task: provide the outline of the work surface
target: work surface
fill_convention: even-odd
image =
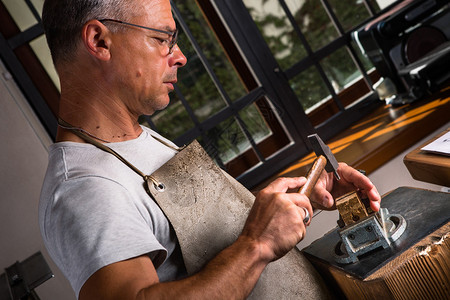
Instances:
[[[390,248],[374,250],[368,254],[363,256],[358,262],[349,264],[340,264],[336,262],[334,255],[335,247],[340,239],[337,228],[328,233],[323,237],[317,240],[303,250],[308,258],[314,260],[319,260],[332,267],[363,280],[369,277],[374,273],[382,269],[391,261],[400,255],[426,236],[449,222],[450,218],[450,193],[438,192],[407,187],[400,187],[384,196],[382,202],[382,206],[388,209],[390,214],[399,214],[405,218],[407,224],[406,229],[402,236],[392,244]]]

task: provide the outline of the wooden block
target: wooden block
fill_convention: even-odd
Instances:
[[[448,129],[432,139],[409,153],[404,158],[404,163],[411,175],[414,179],[443,186],[450,186],[450,157],[443,155],[435,154],[420,150],[423,147],[444,134],[450,130]]]

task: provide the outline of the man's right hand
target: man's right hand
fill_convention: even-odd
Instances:
[[[302,222],[305,216],[305,212],[302,207],[306,208],[312,216],[313,210],[309,199],[304,195],[297,193],[286,193],[290,190],[296,190],[305,184],[307,178],[301,177],[295,178],[278,178],[257,194],[255,201],[248,217],[241,236],[249,239],[257,244],[260,250],[261,258],[269,262],[280,258],[293,248],[296,244],[302,240],[306,231],[306,225]]]

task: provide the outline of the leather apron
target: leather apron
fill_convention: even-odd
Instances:
[[[248,214],[254,201],[253,194],[233,178],[217,166],[196,140],[182,149],[171,159],[151,175],[145,175],[138,169],[113,150],[72,127],[62,120],[58,120],[60,125],[70,129],[81,138],[97,147],[114,155],[144,178],[148,194],[154,199],[170,221],[178,238],[187,272],[191,275],[197,272],[221,251],[233,243],[242,231]],[[322,279],[310,263],[296,247],[281,258],[267,265],[248,299],[326,299],[331,298],[329,292]],[[153,137],[169,147],[173,147],[155,137]]]
[[[242,231],[248,214],[254,201],[253,194],[233,178],[218,167],[204,150],[198,142],[194,141],[175,156],[159,169],[152,174],[152,180],[148,179],[148,187],[150,193],[166,215],[174,228],[180,244],[183,257],[188,274],[193,274],[200,270],[205,264],[216,256],[219,252],[233,243]],[[267,266],[248,299],[326,299],[330,297],[322,279],[308,261],[295,246],[288,254]]]

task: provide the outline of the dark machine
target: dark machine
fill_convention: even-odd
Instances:
[[[9,300],[36,300],[40,299],[34,289],[49,279],[53,277],[53,274],[41,252],[38,252],[21,262],[17,262],[6,268],[4,273],[0,275],[0,299]]]
[[[399,105],[412,102],[428,94],[438,91],[450,78],[450,5],[448,0],[404,0],[387,8],[386,12],[352,33],[353,38],[362,52],[373,64],[381,77],[380,81],[374,84],[374,88],[378,93],[381,99],[393,105]]]

